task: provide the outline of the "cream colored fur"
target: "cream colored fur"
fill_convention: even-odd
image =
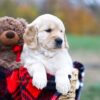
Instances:
[[[24,65],[25,69],[26,67],[28,71],[31,76],[32,76],[33,80],[33,85],[40,89],[44,88],[47,84],[47,77],[46,73],[48,73],[54,75],[55,75],[56,87],[57,91],[62,93],[63,94],[67,94],[70,88],[70,82],[68,76],[70,74],[72,74],[72,69],[73,67],[72,60],[68,52],[68,43],[65,39],[65,28],[63,23],[60,19],[53,15],[48,14],[44,14],[35,19],[32,23],[28,25],[26,31],[24,35],[24,45],[21,57],[21,60]],[[61,48],[56,48],[55,45],[55,39],[57,38],[61,38],[63,41]]]

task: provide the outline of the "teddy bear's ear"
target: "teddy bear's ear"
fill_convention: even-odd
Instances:
[[[25,19],[21,18],[17,18],[16,20],[17,20],[22,24],[25,29],[26,27],[28,24],[28,23]]]
[[[28,47],[32,49],[36,49],[37,47],[37,28],[33,25],[29,24],[28,26],[27,24],[27,27],[23,36],[24,40],[24,41],[28,46]]]

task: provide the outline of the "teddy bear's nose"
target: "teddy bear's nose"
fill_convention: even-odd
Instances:
[[[7,32],[6,35],[7,38],[11,39],[15,37],[15,36],[14,32]]]

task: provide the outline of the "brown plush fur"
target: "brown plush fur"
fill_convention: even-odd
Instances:
[[[25,31],[27,23],[24,19],[20,19],[20,18],[15,19],[11,17],[1,17],[0,20],[0,66],[2,66],[6,68],[13,69],[18,68],[20,66],[18,62],[16,62],[16,56],[12,49],[15,45],[19,45],[22,46],[23,44],[23,34]]]

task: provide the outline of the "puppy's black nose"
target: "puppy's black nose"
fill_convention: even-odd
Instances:
[[[6,35],[7,38],[10,39],[14,38],[15,36],[14,32],[7,32]]]
[[[57,48],[61,48],[61,46],[63,42],[64,41],[60,38],[56,38],[55,40],[56,46]]]

